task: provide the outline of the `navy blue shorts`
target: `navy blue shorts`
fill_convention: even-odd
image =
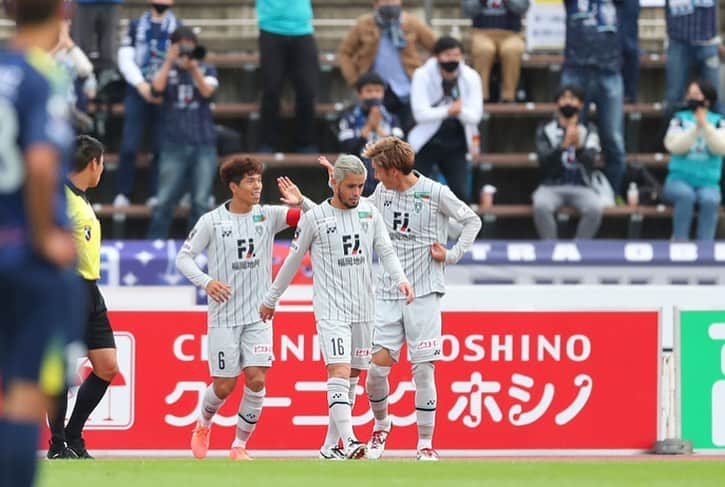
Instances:
[[[18,380],[38,383],[47,394],[58,394],[65,386],[65,344],[77,340],[82,330],[81,319],[87,295],[78,276],[72,270],[62,271],[34,257],[11,269],[0,269],[0,372],[3,388]]]

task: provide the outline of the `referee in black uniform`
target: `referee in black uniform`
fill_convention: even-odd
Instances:
[[[87,291],[87,314],[84,340],[93,369],[78,390],[76,403],[66,426],[65,421],[67,405],[67,394],[63,394],[59,399],[55,414],[49,420],[52,437],[47,455],[48,459],[73,458],[91,459],[82,436],[82,431],[88,418],[103,397],[110,383],[118,371],[115,342],[104,300],[97,285],[100,273],[101,230],[99,221],[85,193],[87,189],[98,186],[104,167],[104,146],[97,140],[88,136],[79,136],[76,140],[76,148],[73,172],[68,176],[65,189],[67,201],[68,215],[71,221],[78,254],[78,272],[84,280]]]

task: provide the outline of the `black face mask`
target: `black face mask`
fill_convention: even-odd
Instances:
[[[401,5],[384,5],[380,7],[379,6],[378,11],[381,18],[389,21],[393,21],[399,19],[402,9]]]
[[[698,109],[698,108],[702,108],[706,107],[705,102],[704,100],[688,99],[685,101],[685,105],[686,109],[694,111]]]
[[[380,106],[382,105],[382,100],[377,98],[372,98],[370,99],[363,99],[361,102],[362,107],[365,112],[369,112],[373,107]]]
[[[162,14],[166,12],[170,7],[170,5],[154,3],[150,4],[154,10],[159,14]]]
[[[454,61],[440,62],[439,60],[439,67],[446,72],[451,73],[455,72],[458,68],[459,64],[459,61]]]
[[[570,118],[577,114],[580,110],[580,109],[575,106],[570,104],[567,104],[559,107],[559,111],[564,118]]]

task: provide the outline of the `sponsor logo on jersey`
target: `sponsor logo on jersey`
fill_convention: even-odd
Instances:
[[[371,219],[373,218],[373,214],[372,211],[358,211],[358,215],[360,219]]]
[[[257,214],[253,215],[253,221],[254,223],[258,223],[266,221],[266,217],[262,214]]]
[[[431,192],[427,191],[428,192],[415,192],[414,194],[414,198],[418,199],[429,200],[431,197]]]
[[[92,237],[92,233],[91,226],[86,225],[83,229],[84,235],[84,237],[86,241],[90,241]]]

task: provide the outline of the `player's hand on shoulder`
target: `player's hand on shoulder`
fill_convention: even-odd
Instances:
[[[279,177],[277,180],[278,187],[281,194],[280,200],[286,205],[294,207],[298,207],[302,205],[303,201],[303,195],[299,189],[289,177]]]
[[[414,291],[410,283],[406,281],[399,284],[399,288],[402,293],[406,296],[406,304],[410,304],[415,298]]]
[[[434,242],[430,248],[431,255],[433,259],[438,262],[445,262],[446,259],[447,249],[445,246],[438,242]]]
[[[206,291],[209,297],[211,297],[215,302],[221,303],[225,302],[231,298],[231,287],[226,284],[216,280],[212,280],[206,287]]]
[[[274,314],[275,310],[274,308],[270,308],[263,304],[260,307],[260,316],[263,322],[264,321],[268,321],[272,319]]]

